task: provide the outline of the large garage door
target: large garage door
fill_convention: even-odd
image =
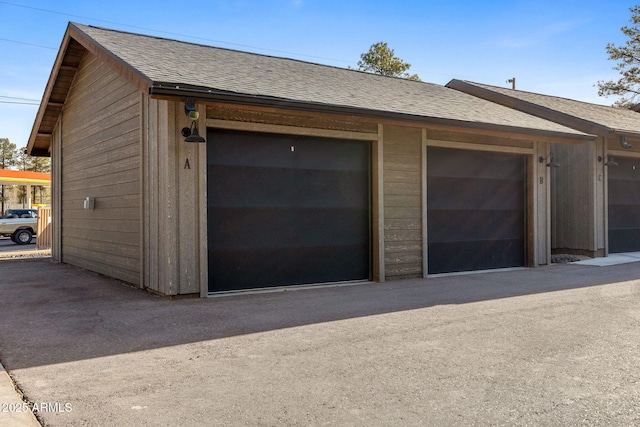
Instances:
[[[608,166],[608,229],[609,253],[631,252],[640,251],[640,159],[635,159],[615,157],[618,166]]]
[[[525,247],[526,159],[524,155],[459,150],[429,147],[427,154],[427,210],[428,270],[429,274],[525,266]]]
[[[290,285],[370,279],[370,143],[364,142],[229,131],[209,131],[207,141],[208,175],[209,292]]]

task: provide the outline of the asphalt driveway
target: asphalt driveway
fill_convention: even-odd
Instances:
[[[420,425],[639,425],[640,419],[640,262],[612,266],[556,265],[541,268],[298,291],[242,295],[222,298],[169,300],[121,284],[114,280],[47,260],[0,261],[0,360],[29,401],[44,409],[37,414],[45,426],[214,426],[346,425],[357,426]]]

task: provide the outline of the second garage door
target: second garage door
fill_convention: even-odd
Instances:
[[[525,155],[460,150],[434,147],[429,147],[427,153],[427,214],[428,274],[491,269],[521,266],[525,266],[526,159]]]
[[[231,131],[209,131],[207,140],[208,176],[208,196],[209,292],[303,284],[370,279],[370,146],[368,142]]]

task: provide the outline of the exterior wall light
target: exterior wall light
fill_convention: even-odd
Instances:
[[[620,165],[609,155],[607,155],[603,160],[603,157],[602,156],[598,156],[598,162],[602,162],[604,160],[604,166],[613,166],[615,167]]]
[[[190,127],[185,127],[180,131],[185,138],[185,142],[203,143],[207,141],[199,135],[197,125],[197,121],[199,117],[199,113],[196,111],[195,102],[193,98],[187,98],[185,101],[185,113],[191,121]]]
[[[632,145],[627,142],[627,140],[626,136],[621,136],[620,139],[620,144],[623,148],[627,149],[631,149],[632,147]]]
[[[538,160],[540,164],[541,163],[545,162],[548,158],[549,162],[546,165],[546,167],[550,167],[555,168],[560,167],[560,164],[554,161],[554,157],[553,153],[550,153],[547,157],[540,156]]]

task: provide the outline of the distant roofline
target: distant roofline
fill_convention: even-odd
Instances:
[[[444,86],[446,86],[486,100],[500,104],[565,126],[591,134],[602,136],[615,136],[640,137],[640,131],[636,132],[614,128],[586,119],[548,107],[544,106],[517,96],[520,93],[567,101],[602,108],[615,108],[615,107],[581,101],[562,97],[512,89],[464,80],[453,79]],[[512,96],[507,92],[513,92]],[[499,91],[491,89],[499,89]]]

